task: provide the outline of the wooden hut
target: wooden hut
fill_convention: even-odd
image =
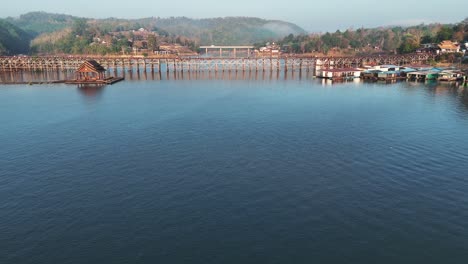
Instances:
[[[86,84],[84,85],[93,84],[112,84],[124,80],[124,77],[118,77],[106,76],[106,69],[94,60],[87,60],[76,70],[75,75],[76,78],[73,80],[66,80],[65,83],[70,84]]]
[[[104,80],[106,79],[106,69],[94,60],[87,60],[78,68],[75,74],[76,76],[76,81],[83,82],[92,82]]]

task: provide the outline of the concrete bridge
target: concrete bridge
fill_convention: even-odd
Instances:
[[[309,71],[321,67],[332,67],[336,68],[353,67],[360,67],[366,65],[394,64],[398,65],[413,64],[424,64],[435,55],[427,54],[411,54],[409,55],[373,56],[347,57],[307,57],[291,56],[269,57],[233,58],[213,58],[191,57],[179,57],[175,56],[171,57],[113,56],[40,56],[0,57],[0,72],[29,70],[30,71],[68,71],[75,70],[86,60],[93,59],[109,70],[127,70],[159,72],[166,71],[274,71]]]

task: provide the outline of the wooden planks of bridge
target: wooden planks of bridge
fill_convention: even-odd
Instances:
[[[0,71],[6,72],[27,70],[32,71],[69,71],[77,69],[84,61],[92,59],[105,67],[109,70],[141,70],[154,72],[169,71],[276,71],[304,71],[314,70],[318,67],[333,67],[337,68],[354,67],[360,67],[366,65],[394,64],[398,65],[427,63],[435,55],[427,54],[410,54],[408,55],[374,56],[346,57],[306,57],[284,56],[267,58],[263,57],[237,58],[216,58],[165,56],[167,57],[115,56],[42,56],[0,57]]]

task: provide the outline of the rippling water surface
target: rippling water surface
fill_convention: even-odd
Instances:
[[[64,85],[0,86],[0,263],[467,263],[468,257],[468,91],[451,85],[405,83],[350,83],[330,85],[306,76],[256,76],[203,78],[190,76],[175,79],[168,76],[148,76],[127,76],[127,81],[102,88],[80,88]]]

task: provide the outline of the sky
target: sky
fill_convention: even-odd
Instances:
[[[33,11],[41,11],[93,18],[104,18],[109,17],[128,18],[184,16],[194,18],[206,18],[232,16],[248,16],[287,21],[294,23],[310,32],[320,32],[340,30],[351,28],[370,27],[397,25],[410,25],[435,22],[446,23],[456,23],[468,17],[468,0],[446,0],[442,1],[430,0],[421,1],[413,0],[393,0],[387,1],[365,0],[323,0],[319,1],[313,0],[197,0],[190,1],[184,0],[137,0],[80,0],[76,1],[54,0],[24,0],[19,2],[13,1],[3,1],[0,10],[0,17],[4,18],[9,16],[16,17],[22,14]]]

